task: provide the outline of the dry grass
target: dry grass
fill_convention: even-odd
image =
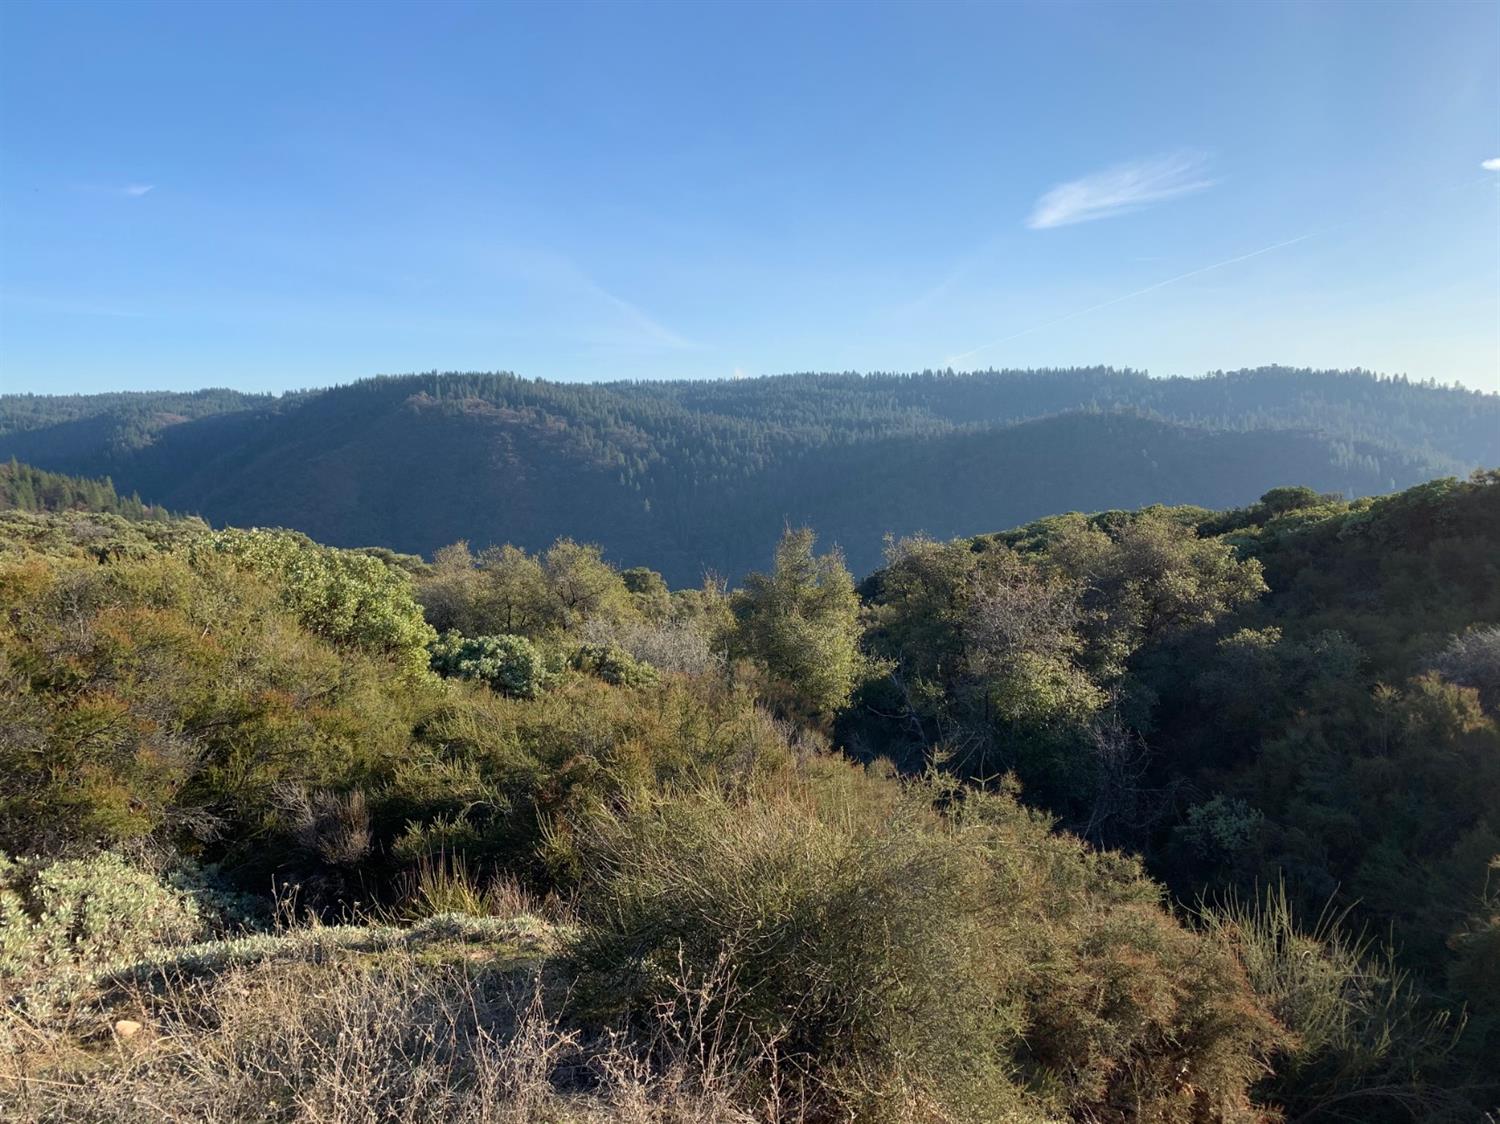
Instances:
[[[484,878],[473,871],[464,852],[440,852],[422,856],[400,884],[403,905],[396,915],[410,921],[448,914],[474,917],[509,918],[530,917],[566,925],[572,920],[563,903],[553,895],[543,899],[529,892],[514,875],[495,872]]]
[[[518,969],[512,949],[475,944],[400,943],[377,949],[325,941],[289,960],[284,955],[247,963],[230,959],[213,972],[170,969],[145,980],[103,988],[93,1000],[47,1022],[12,1011],[0,1016],[0,1118],[22,1122],[108,1122],[142,1119],[176,1122],[286,1121],[349,1124],[384,1121],[490,1124],[554,1121],[560,1124],[685,1124],[689,1121],[796,1120],[801,1115],[772,1104],[748,1112],[732,1072],[700,1041],[690,1050],[665,1038],[643,1044],[612,1036],[590,1042],[559,1025],[551,1012],[555,990],[536,960]]]

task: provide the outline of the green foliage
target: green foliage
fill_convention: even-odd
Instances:
[[[599,546],[580,544],[565,538],[555,542],[541,558],[543,572],[550,598],[551,617],[557,628],[572,630],[587,620],[600,617],[609,618],[629,615],[637,611],[630,591],[618,572],[604,560]]]
[[[1325,501],[1328,497],[1322,496],[1313,489],[1305,486],[1286,486],[1271,489],[1260,498],[1259,506],[1264,514],[1273,517],[1291,511],[1312,507]]]
[[[1500,848],[1492,813],[1500,798],[1500,731],[1482,712],[1473,693],[1427,675],[1399,689],[1385,688],[1354,702],[1355,710],[1297,712],[1282,719],[1286,725],[1233,767],[1215,770],[1225,793],[1220,804],[1195,809],[1175,839],[1192,850],[1180,869],[1193,871],[1193,880],[1225,879],[1242,886],[1284,875],[1304,911],[1339,891],[1356,904],[1359,918],[1383,927],[1393,926],[1404,950],[1414,963],[1439,964],[1446,935],[1482,888],[1485,864]],[[1212,845],[1216,827],[1233,836],[1234,849]]]
[[[575,647],[569,654],[569,666],[575,669],[597,677],[610,684],[627,687],[653,687],[659,683],[658,673],[651,665],[639,662],[625,650],[614,645],[585,643]]]
[[[38,512],[85,511],[115,513],[131,519],[166,519],[166,511],[142,503],[138,496],[119,497],[109,479],[84,479],[40,470],[13,460],[7,463],[0,462],[0,509]]]
[[[1467,1119],[1464,1099],[1446,1090],[1458,1030],[1443,1009],[1425,1003],[1389,951],[1345,932],[1341,915],[1324,912],[1305,927],[1298,924],[1298,911],[1282,886],[1247,901],[1232,897],[1224,905],[1201,910],[1203,927],[1232,944],[1257,994],[1292,1035],[1264,1085],[1266,1094],[1295,1119],[1313,1118],[1338,1107],[1342,1112],[1358,1111],[1361,1119]]]
[[[277,590],[281,604],[294,614],[303,626],[334,643],[385,656],[411,670],[424,670],[427,664],[426,647],[437,637],[424,621],[407,575],[368,555],[321,546],[292,532],[231,529],[214,533],[194,550],[198,558],[210,550],[228,556]]]
[[[469,634],[507,634],[535,638],[578,629],[589,621],[616,622],[641,616],[641,610],[624,577],[604,560],[599,548],[563,538],[536,556],[511,545],[492,547],[474,555],[463,541],[437,551],[432,568],[420,578],[421,597],[431,624]]]
[[[1433,659],[1431,665],[1441,676],[1450,682],[1476,690],[1483,706],[1492,714],[1500,714],[1500,624],[1487,627],[1475,627],[1452,639]]]
[[[865,693],[869,713],[894,716],[895,720],[846,726],[846,734],[908,761],[934,747],[948,767],[969,775],[989,776],[1012,769],[1031,794],[1095,838],[1119,834],[1140,823],[1148,800],[1141,784],[1145,762],[1140,733],[1149,718],[1151,695],[1132,667],[1160,649],[1211,627],[1263,589],[1258,562],[1238,560],[1227,543],[1201,538],[1181,512],[1150,508],[1143,512],[1061,516],[1002,535],[944,544],[912,539],[891,544],[888,567],[870,581],[870,647],[889,669],[889,680]]]
[[[698,635],[706,649],[714,656],[722,655],[726,651],[735,627],[735,620],[727,587],[722,580],[711,575],[704,578],[699,587],[674,591],[672,595],[672,619],[677,625]]]
[[[621,578],[633,601],[637,612],[648,620],[659,621],[671,615],[672,611],[671,593],[662,575],[646,567],[632,567],[621,572]]]
[[[1175,843],[1189,852],[1196,869],[1222,874],[1226,871],[1243,874],[1246,868],[1254,869],[1253,856],[1265,830],[1265,815],[1241,799],[1227,798],[1220,794],[1207,801],[1195,804],[1187,809],[1183,824],[1174,829]]]
[[[1366,691],[1360,673],[1365,656],[1347,636],[1337,631],[1319,632],[1300,640],[1288,639],[1280,627],[1273,626],[1261,629],[1243,628],[1219,640],[1194,683],[1201,701],[1216,714],[1215,725],[1220,732],[1220,759],[1225,765],[1241,753],[1252,750],[1256,739],[1279,723],[1288,723],[1299,710],[1355,705]]]
[[[431,666],[438,674],[482,681],[495,690],[512,697],[533,698],[546,687],[549,676],[543,656],[534,644],[524,637],[511,635],[467,637],[449,631],[431,646]]]
[[[1371,502],[1277,489],[1253,506],[1224,514],[1192,508],[1062,515],[997,535],[943,543],[903,539],[857,591],[838,554],[818,556],[810,532],[788,532],[770,574],[671,593],[655,570],[615,571],[598,550],[563,539],[541,553],[457,545],[430,563],[375,550],[326,549],[288,532],[215,532],[195,521],[131,521],[109,513],[0,512],[0,848],[45,857],[6,866],[5,879],[37,880],[47,863],[95,854],[101,845],[193,857],[232,869],[245,886],[294,885],[298,904],[323,913],[509,913],[550,891],[576,904],[583,922],[570,964],[556,964],[585,1032],[643,1010],[674,1012],[682,1036],[715,1026],[739,1073],[793,1081],[817,1114],[875,1119],[1159,1119],[1197,1121],[1256,1117],[1246,1089],[1296,1115],[1344,1111],[1377,1121],[1419,1107],[1459,1115],[1483,1101],[1487,1062],[1500,1040],[1492,861],[1500,852],[1500,729],[1489,697],[1492,634],[1500,621],[1500,474],[1477,474]],[[2,939],[80,965],[94,955],[61,948],[34,889],[10,888]],[[1053,831],[1016,793],[1093,842],[1135,849],[1180,897],[1230,901],[1186,930],[1163,907],[1141,864]],[[109,891],[71,890],[69,932],[130,935]],[[155,893],[100,866],[96,872],[54,863],[59,887],[112,880],[133,886],[145,909]],[[968,777],[896,781],[887,763],[861,771],[827,751]],[[210,898],[175,880],[204,924]],[[1347,935],[1368,926],[1397,950],[1377,949]]]
[[[791,732],[755,705],[754,698],[716,681],[666,677],[657,685],[622,689],[592,675],[569,675],[537,699],[511,699],[486,691],[458,692],[423,722],[421,740],[391,772],[372,803],[374,831],[406,865],[441,852],[466,854],[478,876],[502,867],[522,873],[542,886],[566,880],[573,822],[598,804],[618,801],[624,794],[674,791],[714,777],[734,786],[758,777],[783,775],[795,753]],[[538,850],[546,837],[555,861],[550,872],[542,870]]]
[[[1268,587],[1267,610],[1298,639],[1319,631],[1338,629],[1357,644],[1380,674],[1406,676],[1457,635],[1474,625],[1491,625],[1500,620],[1500,500],[1500,472],[1478,472],[1469,481],[1436,480],[1385,498],[1328,504],[1239,527],[1228,535],[1239,551],[1260,561]]]
[[[142,558],[182,547],[208,533],[207,525],[196,519],[173,519],[165,521],[140,521],[109,513],[34,513],[15,510],[0,510],[0,557],[32,554],[104,563],[126,558]]]
[[[277,589],[217,550],[195,550],[189,537],[183,546],[126,554],[103,563],[63,551],[0,555],[0,846],[48,853],[80,843],[114,843],[157,834],[193,850],[226,835],[236,845],[277,819],[279,787],[345,788],[364,772],[403,755],[417,717],[439,694],[436,681],[355,648],[335,648],[280,605]],[[75,528],[87,536],[92,522]]]
[[[869,647],[892,671],[865,691],[837,731],[843,743],[911,765],[933,758],[949,769],[983,777],[1010,769],[1028,796],[1092,838],[1121,840],[1136,849],[1185,897],[1284,882],[1289,911],[1324,943],[1337,939],[1310,921],[1329,903],[1350,925],[1390,934],[1401,964],[1378,971],[1414,973],[1399,993],[1418,1004],[1429,991],[1444,995],[1456,1032],[1465,989],[1486,990],[1486,864],[1500,849],[1500,733],[1487,698],[1494,621],[1500,620],[1500,494],[1495,473],[1477,473],[1469,482],[1440,481],[1380,500],[1348,502],[1304,489],[1276,489],[1251,508],[1220,514],[1180,508],[1059,516],[998,535],[945,544],[914,540],[894,545],[887,567],[867,581]],[[1307,1071],[1331,1099],[1374,1085],[1387,1089],[1386,1106],[1431,1102],[1434,1083],[1480,1082],[1500,1024],[1478,1014],[1453,1051],[1422,1064],[1369,1063],[1367,1080],[1348,1057]],[[1094,708],[1060,705],[1068,678],[1097,692]],[[1359,997],[1352,991],[1329,1002],[1357,1022]],[[1359,979],[1380,974],[1361,950]]]
[[[139,958],[159,946],[198,939],[208,928],[194,897],[113,853],[105,851],[83,859],[12,858],[0,851],[0,985],[18,991],[41,984],[43,991],[33,998],[64,998],[85,974]]]
[[[942,544],[920,538],[892,543],[873,600],[870,634],[875,650],[891,663],[893,679],[916,715],[952,732],[956,725],[997,721],[1030,733],[1079,726],[1105,705],[1106,693],[1090,679],[1082,663],[1085,648],[1077,581],[1058,573],[1048,573],[1034,560],[998,544],[979,551],[962,542]]]
[[[1266,591],[1260,562],[1240,559],[1226,542],[1200,537],[1162,508],[1150,508],[1109,528],[1092,525],[1081,516],[1064,517],[1052,530],[1043,554],[1046,566],[1081,584],[1090,659],[1095,674],[1110,681],[1126,673],[1128,660],[1144,645],[1169,641],[1192,629],[1208,626]]]
[[[731,651],[762,664],[778,692],[789,704],[815,714],[835,712],[846,705],[864,668],[860,652],[859,598],[838,550],[819,556],[814,554],[815,537],[810,529],[786,530],[776,548],[774,568],[770,574],[751,574],[732,602],[737,624]]]
[[[0,433],[12,436],[51,431],[76,427],[75,442],[66,443],[70,451],[119,454],[146,447],[164,429],[189,420],[209,417],[270,403],[273,395],[248,395],[222,388],[182,393],[164,392],[122,392],[86,395],[51,395],[17,394],[0,396]]]
[[[1278,1031],[1255,1007],[1228,952],[1178,927],[1155,906],[1156,893],[1127,860],[1089,854],[1005,797],[925,783],[902,789],[831,764],[748,800],[710,790],[636,803],[621,814],[600,810],[580,831],[583,927],[570,955],[580,974],[578,1001],[583,1015],[649,1010],[682,992],[712,996],[704,1024],[724,1026],[750,1066],[772,1048],[780,1075],[794,1074],[819,1110],[838,1118],[902,1120],[923,1105],[929,1118],[979,1121],[1058,1114],[1087,1119],[1105,1110],[1156,1120],[1255,1119],[1243,1092]]]

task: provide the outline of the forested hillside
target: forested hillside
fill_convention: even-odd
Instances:
[[[1500,471],[1355,501],[1292,486],[1223,512],[1183,506],[1059,515],[974,538],[898,538],[863,583],[807,529],[769,537],[744,582],[675,589],[653,568],[615,569],[596,548],[565,537],[539,550],[450,544],[428,560],[381,549],[335,550],[294,533],[80,512],[0,511],[0,988],[0,1107],[17,1120],[215,1119],[672,1121],[1060,1122],[1471,1121],[1500,1106],[1500,823]]]
[[[885,533],[969,534],[1067,509],[1094,510],[1166,502],[1224,507],[1249,502],[1272,485],[1296,482],[1347,495],[1375,494],[1500,461],[1500,397],[1349,372],[1266,369],[1189,380],[1100,369],[899,375],[803,375],[711,382],[561,384],[497,375],[426,375],[386,378],[275,399],[212,390],[194,394],[0,398],[0,453],[52,471],[111,478],[156,503],[222,524],[290,526],[338,546],[373,543],[424,554],[457,539],[541,548],[560,535],[586,536],[622,564],[651,564],[679,583],[695,583],[706,569],[738,577],[755,564],[760,544],[789,524],[810,523],[839,544],[860,571],[877,565]]]
[[[39,470],[14,460],[0,464],[0,510],[14,509],[38,512],[85,511],[114,513],[133,518],[167,518],[166,511],[142,503],[138,496],[120,497],[109,479],[86,479]]]

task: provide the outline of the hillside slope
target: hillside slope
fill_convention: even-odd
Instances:
[[[735,576],[764,561],[760,553],[784,523],[809,522],[844,547],[856,571],[874,567],[886,532],[958,535],[1025,521],[1052,511],[1133,506],[1154,500],[1222,507],[1248,502],[1271,486],[1292,481],[1355,496],[1378,493],[1500,460],[1500,397],[1345,372],[1265,370],[1197,379],[1150,379],[1136,373],[1090,369],[898,376],[803,375],[725,382],[562,385],[501,375],[405,375],[276,399],[219,392],[63,399],[0,397],[0,452],[49,470],[110,477],[154,502],[238,525],[288,525],[340,546],[373,543],[424,553],[459,538],[539,548],[563,533],[598,542],[621,563],[651,562],[676,583],[694,583],[706,568]]]

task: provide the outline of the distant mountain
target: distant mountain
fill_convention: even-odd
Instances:
[[[225,391],[60,397],[0,395],[0,453],[52,471],[101,477],[175,510],[194,511],[217,523],[290,526],[337,545],[379,544],[423,554],[462,537],[477,545],[506,541],[536,549],[562,534],[598,542],[620,563],[659,565],[675,583],[695,582],[706,568],[732,577],[761,564],[783,524],[807,522],[844,547],[856,571],[876,566],[885,533],[968,534],[1070,508],[1088,510],[1163,502],[1223,507],[1246,503],[1273,486],[1292,482],[1351,495],[1374,494],[1500,462],[1500,396],[1351,372],[1269,369],[1155,380],[1136,372],[1089,369],[898,375],[804,374],[731,381],[563,384],[499,374],[431,374],[381,378],[278,398]]]

